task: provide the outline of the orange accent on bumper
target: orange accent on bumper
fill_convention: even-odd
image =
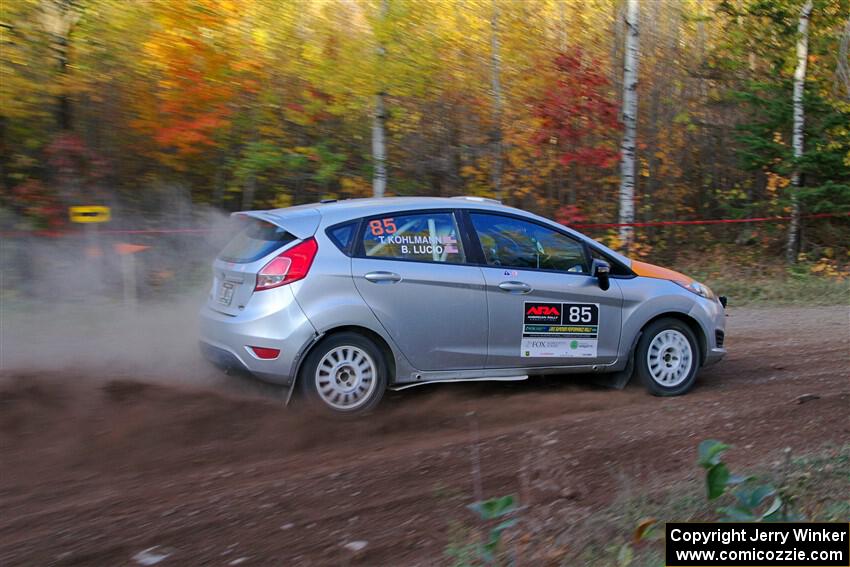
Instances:
[[[690,277],[670,269],[638,261],[632,261],[631,270],[639,276],[659,279],[663,279],[682,282],[688,284],[692,283],[694,280]]]

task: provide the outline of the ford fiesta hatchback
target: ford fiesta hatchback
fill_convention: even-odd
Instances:
[[[623,382],[634,372],[653,395],[679,395],[691,389],[699,368],[723,358],[725,298],[717,298],[708,287],[678,272],[629,259],[575,231],[547,219],[482,198],[426,198],[404,197],[327,202],[275,210],[234,213],[243,226],[215,259],[213,286],[200,314],[201,347],[207,357],[223,367],[244,370],[266,381],[301,388],[308,399],[330,412],[357,413],[373,409],[386,390],[433,382],[484,380],[517,380],[549,373],[618,373]]]

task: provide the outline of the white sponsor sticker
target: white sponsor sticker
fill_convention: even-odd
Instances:
[[[536,338],[523,338],[521,346],[521,357],[533,357],[586,358],[595,358],[597,355],[597,345],[598,341],[595,339],[579,339],[534,337]]]

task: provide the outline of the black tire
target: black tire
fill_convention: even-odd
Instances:
[[[352,416],[365,414],[374,409],[382,398],[388,382],[387,364],[381,351],[373,341],[363,335],[351,331],[332,335],[323,340],[310,351],[301,369],[298,379],[300,389],[312,409],[329,416]],[[353,360],[346,362],[345,356],[346,348],[349,353],[360,352],[361,359],[351,354]],[[332,352],[341,356],[335,364]],[[323,364],[324,373],[317,373],[320,364]],[[363,372],[362,369],[371,365],[371,372]],[[351,389],[350,395],[342,393],[343,389]],[[345,407],[351,395],[351,407]],[[355,395],[362,395],[361,399],[354,401]],[[365,360],[364,364],[358,364],[358,360]],[[361,387],[365,388],[361,394]]]
[[[637,373],[645,388],[652,394],[658,396],[674,396],[686,393],[693,387],[701,362],[699,349],[695,335],[687,324],[675,318],[664,318],[653,322],[644,329],[636,349],[634,362]],[[685,373],[685,366],[681,366],[681,371],[677,372],[684,360],[687,351],[681,341],[683,335],[690,347],[690,369]],[[675,341],[664,350],[657,348],[666,337]],[[654,352],[653,357],[654,364],[648,357],[651,346]],[[668,372],[669,379],[665,380],[664,371]],[[659,342],[652,346],[657,337]],[[675,331],[662,336],[667,331]]]

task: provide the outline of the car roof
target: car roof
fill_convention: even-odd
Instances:
[[[493,199],[469,196],[461,197],[428,197],[407,196],[403,197],[361,198],[327,201],[268,211],[281,217],[307,209],[316,209],[322,216],[326,216],[359,218],[361,216],[404,209],[429,208],[461,208],[465,207],[478,208],[513,209]]]
[[[508,212],[528,218],[535,219],[567,231],[603,250],[627,266],[631,266],[631,260],[581,233],[547,218],[519,209],[505,205],[494,199],[471,196],[449,197],[410,197],[357,198],[300,205],[291,207],[256,212],[276,218],[280,221],[294,221],[318,223],[320,217],[324,226],[331,225],[367,216],[419,209],[458,209],[462,208]]]

